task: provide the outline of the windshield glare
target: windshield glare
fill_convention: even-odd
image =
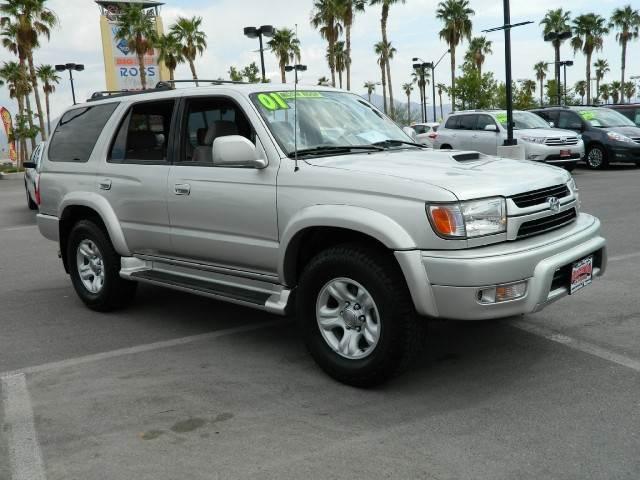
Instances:
[[[357,95],[343,92],[298,90],[297,95],[297,115],[294,115],[294,91],[267,92],[250,95],[251,99],[260,112],[274,136],[287,155],[291,155],[295,150],[294,122],[297,116],[296,128],[297,132],[297,150],[303,150],[321,147],[342,146],[356,146],[369,145],[387,140],[412,141],[409,137],[394,123]]]
[[[525,112],[513,111],[514,125],[514,129],[527,129],[546,128],[550,128],[550,125],[537,115],[529,112]],[[507,112],[500,112],[496,114],[496,118],[506,130],[507,126]]]
[[[578,112],[583,119],[589,122],[592,126],[604,128],[612,127],[635,126],[635,124],[629,119],[623,115],[613,110],[605,108],[599,108],[591,110],[579,110]]]

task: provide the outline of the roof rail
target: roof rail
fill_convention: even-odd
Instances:
[[[170,90],[171,86],[163,82],[159,82],[155,87],[151,89],[139,90],[110,90],[100,91],[94,92],[91,96],[87,101],[88,102],[101,100],[106,98],[121,97],[155,92],[159,91],[163,91]]]
[[[217,79],[212,80],[210,79],[181,79],[179,80],[168,80],[160,82],[156,85],[163,84],[167,84],[172,85],[178,83],[195,83],[197,84],[202,83],[206,83],[215,85],[224,84],[248,84],[248,82],[240,81],[236,81]]]

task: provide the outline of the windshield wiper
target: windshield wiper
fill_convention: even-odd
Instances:
[[[422,148],[428,148],[427,146],[413,142],[406,141],[394,139],[389,139],[373,143],[372,146],[387,147],[395,145],[408,145],[417,147]]]
[[[309,148],[301,149],[297,151],[297,155],[330,154],[348,153],[355,150],[380,151],[384,150],[384,147],[373,145],[327,145],[325,146],[320,146]],[[296,154],[295,150],[288,153],[290,157]]]

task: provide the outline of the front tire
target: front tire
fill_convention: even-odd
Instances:
[[[603,147],[596,144],[589,147],[585,159],[586,164],[588,168],[596,170],[601,169],[606,169],[608,166],[608,157],[607,153]]]
[[[67,260],[73,286],[81,300],[92,310],[104,312],[113,310],[127,305],[133,298],[138,283],[125,280],[119,276],[120,266],[120,259],[105,231],[93,222],[88,220],[82,220],[75,224],[70,233],[67,248]]]
[[[380,384],[397,375],[407,368],[419,350],[421,340],[419,319],[416,313],[403,277],[390,253],[354,245],[344,245],[331,248],[320,253],[307,265],[300,279],[297,297],[297,312],[304,340],[313,358],[326,373],[340,382],[359,387],[368,387]]]

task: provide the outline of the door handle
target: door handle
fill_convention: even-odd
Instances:
[[[99,182],[99,188],[103,190],[110,190],[112,185],[112,181],[109,179],[104,179],[100,181]]]
[[[190,195],[190,188],[191,188],[189,184],[175,184],[174,187],[174,193],[177,195]]]

